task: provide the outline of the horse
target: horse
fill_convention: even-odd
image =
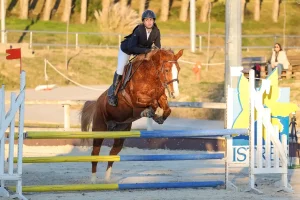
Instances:
[[[89,131],[91,123],[92,125],[92,131],[131,131],[132,122],[143,117],[152,118],[156,123],[161,124],[167,119],[171,112],[167,99],[166,89],[170,97],[174,98],[179,95],[179,91],[178,87],[179,81],[178,76],[180,69],[178,59],[184,54],[182,49],[176,54],[171,50],[157,49],[145,54],[139,55],[132,61],[130,69],[130,62],[126,65],[120,85],[121,89],[117,92],[118,100],[118,105],[115,107],[108,104],[108,90],[101,94],[97,100],[91,101],[86,101],[83,106],[80,113],[82,131]],[[115,139],[109,155],[117,155],[122,149],[125,139]],[[101,146],[104,139],[93,139],[93,147],[91,155],[99,155]],[[113,162],[108,162],[104,181],[109,182],[110,179]],[[97,162],[92,162],[92,173],[91,180],[94,184],[97,178],[96,174],[97,168]],[[161,116],[155,113],[159,106],[163,111]],[[127,81],[125,77],[130,77]]]

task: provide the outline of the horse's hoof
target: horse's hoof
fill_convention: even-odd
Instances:
[[[163,124],[165,120],[164,121],[163,117],[159,117],[153,120],[155,121],[155,122],[159,124]]]
[[[96,173],[93,173],[91,177],[91,183],[94,184],[96,183],[97,178]]]

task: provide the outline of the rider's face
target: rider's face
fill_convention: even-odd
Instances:
[[[148,29],[152,28],[153,24],[154,24],[154,20],[151,18],[145,18],[143,22],[146,28],[150,28]]]

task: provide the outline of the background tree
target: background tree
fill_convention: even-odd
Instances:
[[[139,7],[139,16],[143,16],[142,15],[145,9],[146,0],[140,0]]]
[[[161,3],[161,11],[160,20],[163,21],[167,21],[168,19],[169,14],[170,0],[162,0]]]
[[[280,0],[273,0],[273,22],[277,23],[278,21],[279,12],[279,8]]]
[[[81,9],[80,22],[81,24],[85,24],[87,20],[87,8],[88,0],[81,0]]]
[[[205,22],[207,21],[208,11],[209,13],[210,0],[203,0],[201,8],[200,16],[200,20],[201,22]]]
[[[255,21],[259,21],[260,20],[260,16],[261,4],[261,0],[255,0],[254,15],[254,19]]]
[[[182,0],[181,3],[181,5],[180,18],[179,17],[180,21],[186,22],[185,21],[187,20],[188,14],[189,4],[189,0]]]
[[[43,21],[49,21],[50,19],[51,14],[51,10],[52,0],[45,0],[45,6],[42,18]]]
[[[246,0],[241,0],[241,21],[243,24],[244,20],[245,13],[246,7]]]
[[[19,18],[22,19],[28,19],[28,14],[29,4],[29,0],[20,0],[20,13]]]
[[[102,12],[101,10],[102,16],[102,20],[104,21],[108,21],[108,17],[110,5],[110,0],[102,0]]]

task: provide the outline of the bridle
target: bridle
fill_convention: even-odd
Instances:
[[[163,81],[160,79],[159,79],[161,82],[164,88],[167,89],[169,97],[173,97],[169,88],[168,85],[176,81],[179,85],[179,81],[178,77],[169,81],[167,81],[166,74],[166,72],[164,70],[165,63],[176,63],[176,67],[178,64],[179,63],[175,60],[171,60],[167,61],[163,61],[161,66],[160,70],[157,71],[157,77],[159,77],[159,75],[162,71],[164,76],[164,81]],[[152,59],[151,58],[152,65],[155,66]]]
[[[169,97],[172,98],[170,97],[174,97],[171,93],[170,89],[169,89],[168,85],[176,81],[177,81],[178,85],[179,84],[178,73],[177,74],[177,78],[173,79],[169,81],[167,81],[166,74],[165,75],[165,70],[163,70],[164,68],[165,63],[174,63],[178,64],[178,62],[176,61],[172,61],[173,60],[169,61],[163,61],[163,63],[160,71],[164,73],[164,80],[166,81],[162,82],[162,86],[163,85],[165,89],[167,89]]]

